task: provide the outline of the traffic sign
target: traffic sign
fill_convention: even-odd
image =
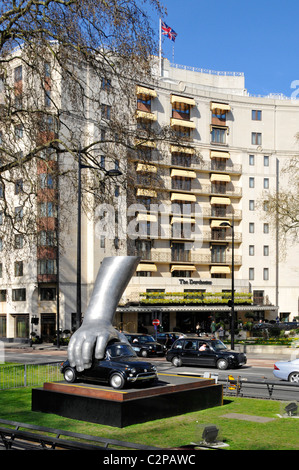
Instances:
[[[154,319],[152,322],[153,325],[155,326],[159,326],[160,324],[160,323],[159,319]]]

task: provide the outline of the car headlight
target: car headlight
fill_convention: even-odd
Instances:
[[[130,371],[130,373],[135,374],[136,374],[136,369],[135,368],[131,368]]]
[[[151,369],[154,371],[158,370],[157,369],[156,366],[152,365]]]

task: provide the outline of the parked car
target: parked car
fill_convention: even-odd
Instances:
[[[131,347],[128,343],[119,342],[115,342],[107,346],[105,356],[102,360],[94,360],[91,368],[78,372],[75,367],[71,366],[67,359],[61,366],[61,371],[67,383],[72,383],[78,380],[83,381],[94,381],[108,384],[116,389],[123,389],[128,383],[143,382],[154,382],[157,378],[157,371],[155,366],[148,362],[143,361],[139,359]]]
[[[299,323],[294,321],[295,322],[281,322],[276,325],[281,329],[289,330],[294,329],[295,329],[299,328]]]
[[[166,336],[167,334],[170,338],[174,338],[174,340],[176,340],[180,337],[185,336],[183,333],[177,332],[159,332],[161,333],[157,333],[157,342],[158,342],[165,345],[166,341]]]
[[[299,384],[299,359],[294,359],[296,360],[288,361],[279,361],[274,364],[274,368],[273,372],[274,376],[280,379]]]
[[[184,365],[192,365],[201,366],[216,367],[221,370],[239,367],[247,363],[246,354],[230,350],[219,340],[209,338],[195,337],[187,337],[182,339],[178,339],[167,353],[166,360],[170,362],[177,367]]]
[[[253,330],[272,329],[271,328],[279,326],[276,323],[272,324],[274,323],[262,322],[264,323],[260,323],[253,325]]]
[[[133,333],[135,334],[126,334],[127,339],[138,356],[144,357],[153,356],[164,356],[166,352],[166,347],[155,341],[152,335]]]

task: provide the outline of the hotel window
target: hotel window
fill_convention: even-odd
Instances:
[[[226,139],[227,129],[225,128],[216,127],[212,127],[211,136],[211,142],[213,143],[222,144],[226,144]]]
[[[16,220],[22,220],[23,216],[23,207],[21,206],[17,206],[19,207],[15,207],[15,216]]]
[[[266,234],[270,233],[269,232],[269,225],[268,223],[264,223],[263,226],[263,232]]]
[[[172,156],[172,165],[188,167],[192,166],[191,165],[191,156],[183,153],[173,153]]]
[[[254,177],[249,177],[249,188],[254,188],[255,186],[255,181]]]
[[[252,132],[251,137],[251,144],[254,145],[261,145],[262,143],[262,134],[260,133]]]
[[[265,256],[269,256],[269,247],[268,245],[264,245],[263,250],[264,257]]]
[[[51,66],[50,62],[45,62],[44,65],[44,74],[45,78],[49,78],[51,75]]]
[[[24,240],[24,236],[20,234],[16,234],[14,240],[14,248],[17,249],[21,249],[23,248]]]
[[[136,240],[135,244],[136,248],[137,256],[140,256],[142,260],[151,260],[151,254],[152,242],[149,240]]]
[[[254,166],[255,164],[255,156],[253,155],[249,155],[249,164],[250,166]]]
[[[0,263],[0,278],[4,277],[3,276],[3,265],[4,264]]]
[[[152,274],[151,271],[139,271],[134,274],[138,277],[151,277]]]
[[[56,217],[56,206],[51,202],[44,202],[39,204],[39,216],[42,217]]]
[[[56,260],[51,260],[45,259],[47,260],[38,260],[37,267],[37,273],[41,275],[44,274],[55,274],[57,273],[57,269]]]
[[[17,82],[21,81],[22,79],[22,66],[19,66],[14,69],[14,81]]]
[[[3,211],[0,211],[0,225],[3,225]]]
[[[41,287],[39,292],[40,300],[43,301],[52,301],[56,300],[56,288],[54,287]]]
[[[103,104],[101,106],[101,114],[103,119],[105,119],[109,120],[111,116],[111,106]]]
[[[190,105],[189,105],[185,103],[179,103],[175,102],[174,104],[173,102],[172,113],[172,117],[176,119],[190,120]]]
[[[45,107],[50,107],[51,105],[51,90],[46,90],[44,94],[44,103]]]
[[[249,223],[249,233],[254,233],[255,232],[255,228],[254,223],[250,222],[252,223]]]
[[[23,136],[23,125],[21,124],[15,126],[15,138],[17,139],[21,139]]]
[[[267,167],[269,166],[269,156],[264,156],[264,166]]]
[[[264,184],[263,182],[264,189],[269,189],[269,178],[264,178]]]
[[[7,296],[7,291],[6,289],[2,289],[1,291],[0,289],[0,302],[6,302]]]
[[[183,243],[173,243],[171,249],[172,257],[172,261],[189,262],[190,260],[190,250],[185,250],[185,244]]]
[[[15,182],[15,195],[20,194],[23,192],[23,181],[24,180],[20,179]]]
[[[255,246],[253,245],[249,245],[249,256],[254,256],[255,252]]]
[[[111,80],[105,77],[103,77],[101,82],[101,86],[102,90],[104,90],[109,91],[111,88]]]
[[[14,264],[14,276],[17,277],[23,276],[23,261],[16,261]]]
[[[12,289],[12,301],[26,301],[26,289],[24,288],[21,288],[17,289]]]
[[[255,201],[253,200],[249,200],[249,209],[250,211],[254,211],[255,209]]]
[[[188,178],[177,176],[173,177],[172,178],[172,189],[181,190],[191,191],[191,178]]]
[[[100,248],[105,249],[105,236],[103,235],[101,235],[100,242]]]
[[[262,119],[262,111],[260,110],[252,110],[252,120],[259,121],[263,120]]]
[[[213,245],[211,248],[211,262],[214,263],[225,263],[226,261],[226,246],[222,245]]]
[[[52,174],[42,173],[39,175],[39,184],[41,189],[43,189],[48,188],[53,189],[54,186]]]
[[[46,230],[48,231],[45,230],[41,231],[40,230],[38,237],[38,245],[41,246],[56,246],[57,244],[57,238],[56,231]]]
[[[192,271],[184,270],[174,270],[176,271],[172,271],[171,276],[173,277],[186,278],[190,278],[192,274]]]
[[[1,236],[0,241],[0,252],[3,251],[3,239]]]
[[[264,268],[263,271],[263,280],[269,280],[269,268]]]
[[[190,140],[191,134],[191,129],[187,127],[173,125],[173,131],[175,135],[178,139],[185,139]]]
[[[137,109],[141,111],[147,112],[151,112],[151,97],[147,95],[140,94],[137,98]]]
[[[249,268],[249,280],[254,280],[254,268]]]

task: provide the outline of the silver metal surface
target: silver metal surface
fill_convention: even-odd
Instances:
[[[91,366],[93,352],[98,360],[104,357],[106,346],[111,339],[118,339],[123,340],[124,336],[112,326],[115,312],[122,295],[133,275],[140,260],[140,257],[130,256],[118,256],[104,258],[98,273],[91,298],[81,326],[72,336],[68,348],[68,356],[71,366],[76,367],[79,372]]]

